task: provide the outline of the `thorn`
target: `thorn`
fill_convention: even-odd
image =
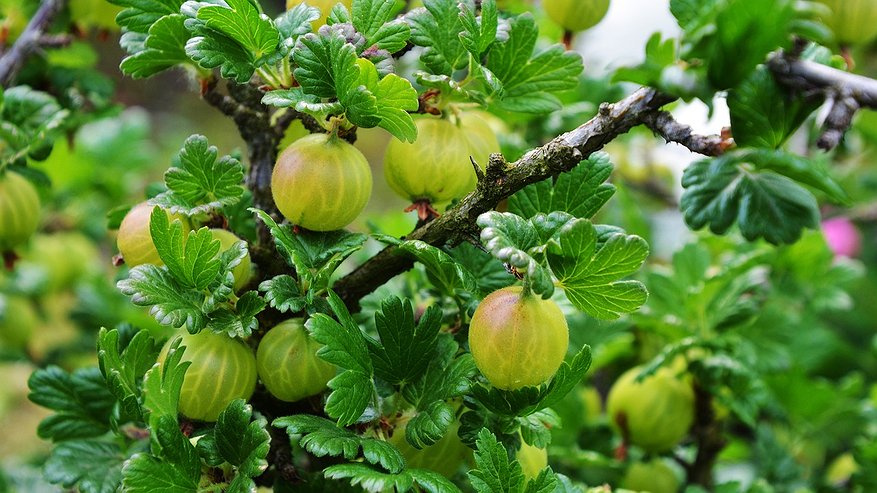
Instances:
[[[483,181],[485,177],[485,175],[481,167],[471,155],[470,157],[470,161],[473,166],[477,179],[479,183]]]
[[[113,256],[111,261],[113,266],[118,267],[122,266],[125,262],[124,259],[121,254],[118,254]]]
[[[210,88],[210,82],[209,80],[205,78],[201,78],[200,80],[199,78],[199,86],[200,96],[203,98],[209,92]]]

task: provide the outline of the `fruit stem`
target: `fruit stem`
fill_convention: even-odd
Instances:
[[[564,30],[562,38],[562,43],[566,50],[572,50],[572,45],[574,34],[574,32],[570,30]]]
[[[532,295],[532,288],[529,276],[524,276],[522,283],[522,290],[521,297],[524,298],[528,297]]]
[[[844,44],[840,46],[840,53],[846,64],[847,70],[851,72],[855,69],[856,64],[854,59],[849,45]]]

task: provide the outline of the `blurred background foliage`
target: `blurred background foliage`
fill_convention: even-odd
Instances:
[[[741,237],[690,233],[677,210],[681,169],[697,157],[656,140],[647,129],[639,128],[606,148],[617,168],[611,180],[618,191],[599,219],[645,237],[654,251],[640,276],[652,294],[641,312],[617,322],[598,322],[578,312],[570,316],[571,353],[590,343],[596,357],[588,379],[556,409],[564,424],[555,431],[548,458],[556,470],[590,484],[632,482],[627,463],[616,457],[619,443],[602,408],[610,386],[628,367],[682,355],[698,362],[689,368],[719,396],[716,412],[728,439],[716,471],[719,480],[752,491],[848,491],[853,470],[858,491],[877,491],[877,215],[877,112],[861,112],[842,146],[827,158],[854,205],[848,210],[825,208],[826,232],[810,232],[794,245],[781,247],[743,241]],[[115,288],[115,281],[125,276],[125,267],[114,267],[115,243],[107,211],[123,210],[161,191],[161,176],[188,134],[204,134],[223,153],[246,154],[233,123],[197,98],[198,85],[183,72],[174,71],[143,81],[122,78],[117,65],[123,56],[113,18],[118,9],[101,0],[74,0],[60,23],[75,22],[77,39],[67,47],[48,50],[28,62],[18,82],[55,95],[63,106],[78,110],[79,118],[45,161],[30,163],[42,175],[43,223],[12,269],[0,273],[0,491],[54,491],[40,478],[49,445],[39,438],[38,424],[49,412],[27,401],[27,378],[35,368],[56,364],[68,370],[96,364],[95,337],[99,328],[129,323],[164,337],[164,330],[145,311],[130,304]],[[586,75],[578,90],[565,94],[565,109],[546,118],[528,119],[501,114],[491,119],[508,160],[589,119],[601,102],[619,99],[630,88],[609,82],[606,69],[641,58],[645,37],[655,29],[674,30],[665,2],[613,0],[611,13],[597,28],[579,37],[576,45],[586,58]],[[390,192],[381,176],[381,159],[389,136],[381,129],[359,130],[357,144],[373,165],[375,188],[370,205],[354,229],[400,235],[411,229],[416,219],[400,212],[407,204]],[[36,6],[36,0],[0,0],[0,26],[11,44]],[[703,105],[675,104],[679,118],[713,134],[728,124],[720,100],[711,115]],[[408,295],[422,306],[434,302],[435,296],[410,278],[398,279],[364,301],[365,312],[388,291]],[[855,51],[856,73],[877,78],[877,44]],[[805,154],[817,132],[807,125],[788,145]],[[543,21],[545,39],[558,41],[561,30]],[[677,476],[683,472],[671,458],[656,459]],[[650,460],[642,450],[628,450],[632,460]],[[289,142],[305,131],[293,125]],[[353,261],[380,248],[376,242]],[[277,13],[284,7],[276,0],[269,5]],[[524,2],[510,2],[512,8],[525,8]],[[631,42],[630,32],[645,33]]]

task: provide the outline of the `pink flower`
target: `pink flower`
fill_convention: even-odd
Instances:
[[[852,257],[856,257],[859,253],[861,249],[861,235],[853,223],[847,217],[837,217],[822,221],[822,229],[829,246],[836,256]]]

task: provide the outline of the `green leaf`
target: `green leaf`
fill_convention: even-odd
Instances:
[[[269,451],[270,435],[266,429],[267,423],[264,417],[253,418],[253,411],[251,406],[241,399],[235,399],[219,415],[214,429],[210,432],[213,436],[218,455],[228,463],[235,467],[238,475],[244,475],[248,477],[255,477],[261,474],[268,466],[266,458]]]
[[[177,219],[170,223],[167,213],[160,208],[154,208],[150,218],[150,233],[154,244],[169,273],[186,288],[193,288],[197,290],[204,290],[213,282],[220,272],[221,263],[218,257],[221,246],[220,241],[214,238],[209,229],[204,227],[196,231],[189,231],[188,237],[184,239],[184,229],[181,221]]]
[[[688,46],[683,55],[686,59],[697,58],[701,59],[711,85],[717,89],[726,89],[738,86],[763,61],[768,53],[788,44],[790,28],[795,17],[794,1],[788,0],[765,2],[758,0],[726,0],[714,4],[716,8],[700,10],[686,30],[683,46]],[[683,14],[683,18],[690,19],[693,15]],[[703,27],[694,30],[691,26]],[[677,8],[677,13],[683,12]]]
[[[257,5],[247,0],[225,0],[224,5],[204,5],[197,11],[197,19],[201,20],[208,29],[220,33],[239,44],[250,56],[254,65],[259,66],[263,60],[273,55],[277,48],[279,41],[279,32],[270,19],[259,11]]]
[[[676,45],[678,41],[672,37],[663,41],[661,32],[656,32],[647,41],[645,49],[645,61],[636,67],[623,67],[616,70],[612,77],[612,82],[621,81],[632,82],[643,85],[659,86],[661,82],[661,76],[665,69],[675,63],[677,59]]]
[[[117,443],[98,440],[74,440],[57,444],[53,449],[44,466],[45,478],[52,483],[84,492],[103,493],[113,493],[117,491],[122,479],[122,465],[126,458],[122,451]]]
[[[168,190],[152,199],[152,202],[171,212],[191,216],[208,212],[235,204],[240,200],[243,194],[243,167],[237,159],[227,155],[217,159],[218,151],[215,146],[210,146],[206,137],[199,135],[191,135],[186,141],[183,147],[173,161],[172,166],[164,175]]]
[[[129,278],[118,281],[117,286],[123,294],[130,297],[134,304],[140,306],[150,306],[150,312],[160,324],[175,327],[186,326],[189,332],[195,333],[207,326],[207,318],[201,308],[204,301],[204,295],[196,291],[185,289],[166,269],[147,264],[134,267],[129,272]]]
[[[107,0],[114,4],[125,7],[116,17],[116,23],[131,32],[138,33],[148,33],[151,27],[162,18],[166,16],[179,13],[183,1],[179,0]]]
[[[556,493],[556,489],[558,488],[558,479],[550,468],[546,468],[541,471],[537,477],[529,481],[525,490],[525,493]]]
[[[570,362],[563,362],[551,381],[538,387],[526,387],[512,391],[506,391],[492,387],[488,389],[482,385],[472,387],[473,396],[490,411],[498,415],[525,417],[542,410],[555,404],[565,397],[573,388],[581,382],[590,367],[592,359],[590,346],[585,345]]]
[[[505,448],[488,429],[482,429],[478,434],[475,456],[475,468],[469,471],[467,475],[476,491],[480,493],[511,493],[523,491],[525,480],[520,464],[516,461],[510,459]]]
[[[136,79],[149,77],[180,64],[191,62],[185,50],[185,46],[190,36],[190,32],[185,28],[184,23],[185,17],[175,14],[162,17],[149,27],[148,35],[145,40],[143,50],[125,58],[121,63],[120,68],[124,74]]]
[[[548,407],[524,417],[518,418],[517,421],[520,425],[520,429],[521,437],[525,443],[540,448],[546,448],[551,442],[551,429],[561,427],[561,422],[560,418],[556,412],[549,408]]]
[[[46,93],[33,90],[27,86],[18,86],[4,90],[0,96],[2,107],[0,114],[0,165],[9,164],[24,164],[24,158],[29,157],[36,160],[45,160],[52,148],[54,135],[59,132],[69,115],[69,111],[62,108],[54,97]]]
[[[42,420],[38,426],[37,433],[40,437],[57,441],[95,437],[105,434],[110,428],[110,419],[115,400],[112,394],[107,390],[105,381],[98,368],[85,368],[68,373],[55,365],[34,372],[27,381],[30,391],[29,400],[56,412]]]
[[[680,27],[687,30],[688,26],[692,25],[703,12],[714,9],[719,0],[670,0],[670,9],[672,14],[677,20]]]
[[[438,473],[423,469],[406,469],[396,474],[383,472],[362,464],[340,464],[327,467],[324,471],[325,477],[331,479],[349,479],[352,486],[361,486],[366,492],[379,493],[386,491],[397,491],[401,492],[410,491],[415,483],[424,491],[431,493],[459,493],[460,489],[446,478]]]
[[[463,31],[460,35],[461,42],[466,49],[475,59],[480,60],[481,57],[493,43],[497,37],[498,19],[498,14],[495,0],[488,0],[481,3],[481,15],[476,17],[474,9],[469,5],[465,3],[461,3],[461,19],[463,26]]]
[[[509,198],[509,211],[526,218],[531,218],[540,212],[547,214],[556,211],[564,211],[578,218],[592,218],[615,193],[615,187],[606,182],[614,169],[607,153],[595,152],[570,172],[559,175],[555,181],[548,179],[529,185]]]
[[[307,304],[307,298],[301,294],[297,281],[292,276],[286,275],[280,275],[273,278],[262,282],[259,286],[259,290],[265,293],[265,299],[270,306],[282,313],[291,312],[298,312],[304,310]]]
[[[469,243],[462,243],[448,252],[455,262],[471,273],[476,281],[478,292],[482,295],[486,295],[496,290],[510,285],[516,282],[516,278],[508,271],[501,261],[482,250]]]
[[[442,312],[437,306],[429,306],[415,326],[414,311],[409,300],[392,296],[382,301],[380,310],[375,313],[375,324],[380,342],[366,338],[374,369],[374,374],[393,385],[400,386],[417,379],[424,373],[436,347],[436,340],[441,326]]]
[[[149,427],[156,431],[162,423],[163,418],[170,418],[176,423],[178,411],[179,396],[185,373],[192,362],[182,360],[184,348],[180,346],[181,339],[178,338],[172,343],[162,365],[156,364],[145,374],[143,386],[144,398],[144,406],[149,412]],[[162,443],[154,440],[158,437],[153,436],[153,447]]]
[[[294,266],[300,279],[305,280],[310,285],[310,289],[318,291],[328,287],[330,276],[347,257],[361,248],[367,238],[364,234],[352,233],[342,230],[327,232],[321,232],[301,231],[295,234],[289,225],[278,225],[272,218],[262,211],[255,209],[251,209],[268,227],[274,239],[279,252],[290,266]]]
[[[761,170],[772,170],[805,185],[824,193],[830,200],[843,205],[849,205],[850,198],[844,190],[831,175],[825,164],[825,160],[814,157],[810,159],[780,150],[754,149],[746,153],[747,158]]]
[[[319,9],[310,6],[306,3],[301,3],[288,10],[275,19],[275,25],[281,37],[281,48],[284,53],[288,53],[295,45],[299,37],[312,32],[312,22],[320,18],[320,14]]]
[[[293,56],[298,66],[293,73],[301,85],[302,91],[291,90],[277,94],[267,99],[270,103],[285,106],[295,105],[298,110],[313,113],[335,110],[333,106],[325,106],[321,99],[337,99],[351,123],[367,128],[381,126],[402,140],[413,141],[416,137],[416,129],[409,112],[418,108],[417,93],[407,80],[394,74],[389,74],[381,78],[374,64],[365,58],[358,59],[356,48],[345,39],[342,29],[325,29],[320,35],[308,34],[300,38]]]
[[[153,493],[157,491],[178,492],[197,492],[201,476],[201,463],[195,448],[180,430],[175,416],[164,415],[152,421],[150,426],[153,433],[153,455],[144,453],[136,454],[126,462],[122,470],[124,491],[138,493]]]
[[[336,98],[342,101],[349,97],[348,92],[358,91],[354,85],[358,79],[358,72],[356,50],[352,44],[348,43],[342,32],[336,29],[328,29],[320,35],[312,33],[300,37],[293,53],[293,57],[297,67],[294,71],[294,76],[305,92],[319,98]]]
[[[393,18],[396,7],[396,0],[357,0],[352,6],[351,18],[353,26],[366,38],[365,48],[369,49],[375,46],[393,53],[405,47],[407,40],[410,35],[410,28],[402,21],[390,22]]]
[[[406,439],[410,444],[419,449],[432,445],[438,442],[448,431],[455,418],[454,410],[446,401],[435,401],[421,411],[409,421],[405,429]]]
[[[469,391],[472,383],[472,379],[477,371],[470,353],[457,354],[459,346],[450,334],[442,334],[438,336],[436,348],[426,370],[421,378],[402,388],[402,393],[405,399],[421,411],[427,410],[438,401],[445,401],[459,396]]]
[[[793,94],[781,87],[775,80],[769,69],[762,65],[753,72],[737,87],[729,91],[727,100],[729,108],[734,141],[741,147],[749,146],[771,148],[780,148],[812,112],[820,107],[821,99],[805,98],[798,94]]]
[[[306,322],[306,327],[317,342],[323,345],[317,352],[319,357],[344,369],[328,383],[333,391],[327,400],[326,412],[343,426],[347,426],[356,422],[374,398],[376,390],[372,381],[373,367],[365,337],[341,300],[334,292],[329,291],[328,302],[339,321],[337,322],[325,314],[317,313]]]
[[[120,346],[120,332],[115,329],[109,331],[105,328],[101,328],[98,337],[98,358],[101,372],[105,378],[108,388],[119,402],[121,414],[137,421],[144,421],[141,410],[143,378],[146,372],[155,362],[160,349],[147,330],[138,331],[123,350]]]
[[[533,223],[514,214],[491,211],[478,216],[477,223],[482,229],[481,240],[485,247],[493,256],[510,265],[529,278],[533,292],[547,299],[554,293],[554,285],[548,270],[542,266],[536,257],[545,245],[540,240],[540,235]]]
[[[476,279],[468,269],[442,250],[427,243],[419,240],[402,241],[397,245],[398,249],[411,255],[424,265],[430,282],[444,294],[451,297],[458,296],[461,291],[475,293],[479,290]]]
[[[578,53],[567,51],[560,45],[554,45],[535,53],[538,30],[535,21],[530,13],[525,13],[510,20],[508,38],[505,42],[495,43],[488,53],[486,67],[501,84],[501,92],[493,94],[495,104],[504,110],[531,113],[544,113],[557,110],[562,107],[560,100],[551,93],[575,88],[583,69],[582,59]]]
[[[472,0],[426,0],[423,8],[414,9],[406,15],[406,20],[411,27],[411,41],[416,45],[424,48],[421,56],[421,60],[431,73],[451,76],[455,71],[465,67],[467,60],[467,53],[459,36],[464,29],[460,15],[461,11],[459,4],[475,9]]]
[[[266,301],[258,295],[257,291],[249,291],[240,296],[233,309],[222,307],[210,313],[206,329],[219,333],[224,333],[231,337],[240,338],[246,338],[258,329],[258,321],[255,316],[267,306]]]
[[[597,250],[597,231],[589,221],[581,219],[565,225],[558,236],[549,243],[547,258],[551,269],[563,288],[568,299],[578,308],[596,318],[613,319],[637,309],[646,301],[648,293],[644,285],[637,281],[620,279],[637,271],[648,256],[649,251],[648,244],[639,236],[616,233],[610,236],[601,249]]]
[[[291,439],[296,440],[309,452],[319,457],[330,456],[343,457],[348,460],[353,460],[357,458],[361,448],[363,457],[371,464],[379,465],[391,473],[399,473],[404,467],[404,459],[399,451],[389,443],[378,439],[362,437],[323,418],[311,415],[295,415],[277,419],[273,422],[273,426],[286,429]],[[301,435],[300,439],[296,438]]]
[[[359,82],[365,85],[374,97],[374,109],[370,108],[361,115],[348,105],[348,117],[351,122],[368,128],[370,120],[367,118],[374,114],[380,119],[378,126],[385,129],[401,141],[414,142],[417,132],[413,119],[408,112],[417,110],[419,104],[416,91],[408,80],[395,74],[389,74],[380,79],[374,64],[368,60],[360,59],[358,63],[360,70]]]
[[[719,158],[698,161],[689,166],[683,174],[682,184],[685,189],[680,205],[689,226],[696,230],[708,225],[715,234],[724,234],[736,222],[745,238],[751,241],[761,237],[773,244],[792,243],[800,237],[803,228],[817,228],[820,216],[816,199],[811,193],[790,179],[769,170],[758,170],[750,158],[750,153],[727,153]]]
[[[329,416],[337,419],[339,423],[346,426],[357,422],[375,398],[376,390],[371,376],[357,370],[345,370],[328,382],[328,386],[332,391],[326,400],[325,411]]]
[[[248,83],[254,72],[256,67],[250,53],[231,38],[221,33],[213,31],[199,24],[193,24],[187,21],[186,26],[196,35],[189,39],[185,47],[186,54],[200,66],[206,69],[213,69],[218,67],[223,78],[229,79],[241,84]]]

